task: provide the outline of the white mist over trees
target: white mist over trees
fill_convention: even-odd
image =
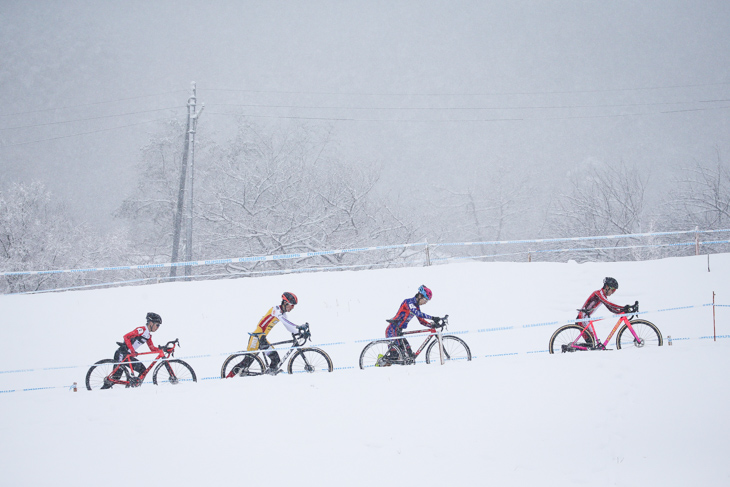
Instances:
[[[533,182],[518,171],[485,160],[484,168],[469,184],[452,187],[434,181],[432,186],[414,188],[408,201],[391,198],[382,184],[380,166],[344,157],[337,153],[337,141],[330,131],[312,126],[279,123],[267,126],[241,121],[235,134],[225,143],[202,137],[196,142],[193,232],[193,260],[204,260],[308,252],[419,242],[441,243],[628,234],[657,231],[722,229],[730,223],[730,169],[719,152],[715,161],[698,161],[678,174],[674,188],[653,204],[646,197],[653,179],[627,163],[589,165],[556,189]],[[137,185],[115,214],[126,223],[125,230],[98,236],[74,224],[62,201],[56,201],[41,183],[13,185],[0,195],[0,261],[3,271],[50,270],[122,265],[170,263],[185,125],[173,120],[141,149]],[[337,265],[399,265],[423,262],[422,248],[360,253],[328,254],[297,260],[265,261],[197,267],[194,274],[228,274]],[[580,247],[596,247],[596,242],[573,242],[574,251],[541,254],[539,260],[635,260],[687,253],[686,246],[626,250],[626,246],[655,243],[644,238],[609,242],[601,250],[581,251]],[[24,292],[121,280],[121,276],[96,273],[68,273],[3,277],[2,292]],[[507,250],[488,245],[465,247],[438,247],[435,255],[524,260],[529,244],[514,244]],[[124,278],[168,278],[169,268],[150,268],[125,274]],[[688,237],[670,237],[662,242],[677,242]],[[556,249],[563,244],[543,245],[542,249]],[[721,251],[728,246],[715,246],[707,251]]]

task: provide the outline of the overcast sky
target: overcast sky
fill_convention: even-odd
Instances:
[[[4,96],[0,122],[0,185],[41,178],[54,193],[68,199],[75,214],[105,227],[110,214],[133,188],[140,146],[159,129],[159,121],[184,116],[191,80],[197,83],[199,101],[207,105],[200,120],[201,137],[224,133],[241,112],[264,124],[296,120],[331,127],[345,158],[383,164],[385,181],[394,187],[431,183],[465,184],[479,177],[489,165],[501,164],[556,182],[587,163],[637,165],[660,179],[676,166],[714,158],[717,150],[730,158],[730,3],[726,1],[429,1],[425,0],[349,1],[0,1],[0,84]]]

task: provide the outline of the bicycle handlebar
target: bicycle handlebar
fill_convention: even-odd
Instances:
[[[311,339],[311,333],[309,329],[309,323],[305,323],[300,329],[299,333],[293,334],[292,335],[294,342],[294,346],[303,346],[307,341]],[[298,341],[302,340],[301,343]]]

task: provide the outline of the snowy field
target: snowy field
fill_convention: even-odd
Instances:
[[[250,485],[589,486],[730,486],[730,422],[727,411],[730,395],[730,308],[716,307],[717,342],[713,338],[712,292],[719,304],[730,304],[730,255],[715,255],[707,256],[624,263],[467,263],[408,269],[300,274],[210,282],[174,283],[100,290],[0,297],[3,339],[0,346],[0,486],[80,486],[173,485],[183,487]],[[295,323],[311,323],[314,344],[328,350],[336,368],[334,373],[219,380],[220,366],[229,352],[242,349],[257,321],[285,290],[297,293],[301,303],[289,316]],[[424,312],[450,316],[450,332],[456,332],[472,347],[473,362],[360,370],[356,363],[365,340],[380,337],[402,299],[412,296],[421,283],[435,291]],[[550,355],[545,351],[553,330],[574,318],[576,310],[609,274],[621,283],[612,300],[623,305],[639,300],[644,316],[673,338],[673,347]],[[199,382],[169,388],[145,383],[142,388],[87,392],[83,384],[88,365],[112,355],[123,334],[142,324],[147,311],[159,312],[165,321],[153,338],[158,345],[179,337],[181,346],[176,355],[194,366]],[[598,333],[604,339],[616,320],[600,321]],[[271,334],[273,340],[288,338],[281,324]],[[72,382],[80,384],[78,393],[68,390]],[[603,307],[595,315],[610,316]]]

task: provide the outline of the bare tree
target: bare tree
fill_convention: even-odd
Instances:
[[[635,168],[628,168],[624,163],[615,168],[609,164],[591,168],[586,172],[573,178],[571,192],[560,195],[556,202],[551,218],[552,234],[563,237],[598,236],[604,235],[640,233],[649,227],[652,221],[645,208],[645,196],[649,176],[644,176]],[[599,250],[591,253],[577,252],[568,255],[579,260],[589,257],[600,259],[634,259],[640,257],[635,253],[616,250]],[[626,239],[612,242],[601,240],[601,246],[623,247],[627,244]],[[576,247],[596,247],[596,241],[590,241],[585,244],[576,243]]]
[[[666,228],[672,230],[690,230],[697,228],[704,230],[718,230],[730,228],[730,167],[723,160],[718,149],[715,162],[706,162],[696,161],[693,167],[684,168],[682,174],[674,179],[673,190],[669,192],[669,197],[664,205]],[[730,245],[720,244],[712,247],[714,251],[730,251]],[[686,247],[680,248],[671,249],[671,254],[686,254]],[[686,236],[674,240],[687,240]],[[727,240],[727,233],[720,238]]]
[[[437,187],[429,196],[430,223],[427,227],[430,241],[467,242],[482,242],[524,237],[529,222],[539,209],[531,204],[532,187],[528,184],[526,175],[514,172],[503,166],[481,168],[478,177],[469,185],[456,188],[446,187]],[[504,251],[493,246],[481,245],[477,247],[453,247],[445,254],[493,255]]]
[[[683,175],[676,179],[675,183],[676,190],[671,193],[671,207],[675,216],[673,224],[684,228],[698,226],[705,229],[718,229],[727,228],[730,223],[730,167],[724,163],[718,149],[717,160],[713,163],[704,163],[697,161],[693,167],[686,168]]]

